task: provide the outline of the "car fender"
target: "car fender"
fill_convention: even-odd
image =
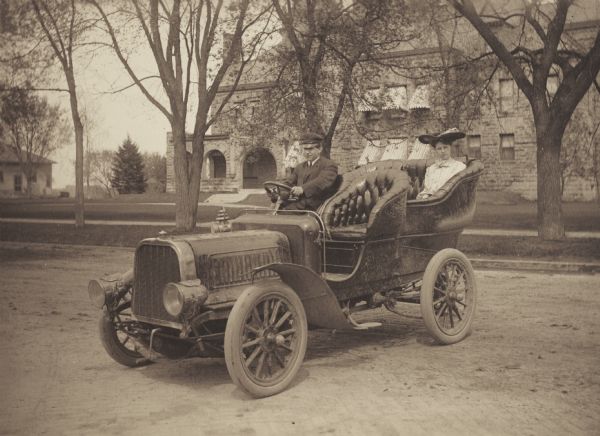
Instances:
[[[292,288],[300,298],[303,303],[309,325],[322,328],[345,330],[346,329],[352,329],[352,325],[348,321],[341,308],[335,295],[325,280],[324,280],[312,270],[304,266],[295,264],[283,263],[274,263],[259,267],[254,270],[254,274],[264,270],[272,270],[278,274],[282,282]]]

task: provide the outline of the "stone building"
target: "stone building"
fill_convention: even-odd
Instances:
[[[500,68],[493,74],[485,102],[481,100],[474,112],[472,101],[464,100],[459,116],[450,121],[442,115],[446,109],[439,97],[439,87],[423,74],[400,74],[397,69],[386,69],[378,66],[376,73],[362,79],[362,95],[354,96],[354,106],[346,108],[333,139],[331,155],[343,172],[370,161],[391,158],[420,158],[428,151],[415,139],[419,134],[436,132],[457,125],[468,134],[453,154],[479,158],[485,163],[486,170],[480,182],[480,189],[510,191],[528,199],[536,199],[536,149],[535,132],[529,102],[520,92],[508,72]],[[252,70],[243,76],[225,111],[213,126],[205,141],[205,155],[201,189],[205,191],[236,191],[240,189],[260,187],[263,181],[280,177],[286,173],[286,165],[291,166],[295,132],[276,118],[268,123],[256,115],[269,105],[270,93],[275,84],[275,76],[264,59],[259,59]],[[430,41],[423,41],[421,46],[412,46],[385,55],[410,71],[425,71],[440,62],[440,50]],[[569,38],[587,42],[594,37],[600,24],[600,6],[586,0],[584,7],[577,10],[566,26]],[[574,177],[565,185],[564,199],[590,200],[595,196],[594,178]],[[471,29],[463,34],[465,42],[452,49],[458,54],[474,48],[468,45],[475,39],[481,45],[475,50],[483,50],[483,45],[479,37],[474,38]],[[170,135],[167,139],[167,191],[174,191]],[[598,108],[593,88],[580,104],[593,111]],[[549,78],[548,93],[552,94],[560,79],[557,74]],[[215,105],[219,104],[223,95],[230,90],[229,84],[219,90]],[[455,71],[453,80],[458,84],[464,79]]]

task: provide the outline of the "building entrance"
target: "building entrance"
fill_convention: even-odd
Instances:
[[[265,181],[270,180],[275,180],[277,176],[277,168],[275,160],[272,154],[266,148],[256,148],[248,153],[244,160],[243,169],[243,189],[251,189],[262,188]]]

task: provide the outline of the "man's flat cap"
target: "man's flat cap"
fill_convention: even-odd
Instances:
[[[323,136],[317,133],[312,132],[309,132],[305,133],[300,137],[299,142],[301,145],[304,144],[322,143],[323,139],[324,139]]]

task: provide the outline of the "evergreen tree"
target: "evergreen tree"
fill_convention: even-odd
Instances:
[[[146,180],[144,174],[144,165],[142,156],[136,144],[128,136],[119,148],[113,162],[113,176],[111,181],[112,185],[120,194],[139,193],[145,192],[146,186]]]

